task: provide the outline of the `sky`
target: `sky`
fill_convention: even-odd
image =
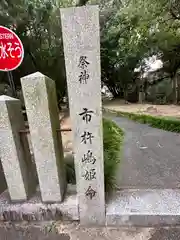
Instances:
[[[163,67],[163,63],[159,58],[158,60],[156,55],[153,56],[146,59],[145,58],[145,62],[147,66],[147,68],[143,74],[143,77],[146,77],[148,73],[148,72],[152,72],[157,70]],[[135,70],[133,71],[138,72],[140,71],[140,66],[139,68],[135,68]]]
[[[150,69],[147,71],[154,71],[159,69],[163,67],[163,62],[160,60],[156,58],[158,57],[155,56],[150,57],[149,59],[145,60]]]

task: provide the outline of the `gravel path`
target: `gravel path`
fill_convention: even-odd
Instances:
[[[117,173],[117,181],[118,187],[127,188],[180,188],[180,134],[165,131],[158,129],[152,128],[145,124],[137,123],[122,117],[117,117],[111,116],[111,119],[115,121],[119,127],[123,129],[125,133],[124,146],[122,160],[119,166]]]

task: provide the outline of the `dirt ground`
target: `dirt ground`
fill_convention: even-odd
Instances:
[[[78,223],[65,223],[58,221],[60,222],[31,223],[4,223],[0,225],[0,239],[3,240],[64,240],[85,240],[83,239],[90,240],[179,240],[180,232],[180,228],[176,227],[156,228],[136,228],[132,226],[128,228],[116,227],[94,227],[88,228],[80,226]]]
[[[139,113],[144,114],[148,114],[154,116],[166,116],[171,117],[180,118],[180,106],[174,105],[161,105],[143,104],[133,104],[129,103],[125,104],[124,101],[120,100],[111,100],[113,101],[106,102],[103,107],[113,110],[128,112]]]

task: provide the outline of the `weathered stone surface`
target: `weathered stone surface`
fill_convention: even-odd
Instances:
[[[2,164],[0,160],[0,195],[6,188],[7,190],[7,186],[4,174]]]
[[[139,226],[143,227],[152,226],[175,225],[180,223],[180,207],[179,203],[180,195],[180,189],[154,189],[156,190],[149,189],[127,189],[115,193],[111,200],[108,202],[106,210],[106,225],[127,226]]]
[[[30,151],[28,151],[28,144],[26,144],[27,149],[25,154],[20,138],[19,131],[25,129],[23,118],[21,111],[21,105],[19,100],[3,95],[0,98],[0,154],[1,160],[7,183],[10,196],[12,201],[26,200],[30,192],[35,188],[33,176],[31,171],[32,167],[30,156]],[[24,141],[28,139],[24,139]]]
[[[75,157],[76,178],[78,195],[81,224],[98,224],[100,225],[105,223],[105,211],[104,188],[104,177],[103,154],[102,127],[101,98],[101,87],[100,64],[100,51],[99,28],[99,13],[98,6],[87,6],[81,7],[61,9],[61,17],[63,36],[67,80],[70,108],[70,113],[72,121],[72,127],[74,140],[73,142]]]
[[[76,192],[73,186],[69,185],[68,190],[66,197],[62,203],[42,203],[40,195],[40,191],[38,188],[35,195],[28,200],[20,204],[18,203],[12,203],[10,200],[9,194],[7,191],[3,192],[0,196],[0,221],[26,221],[30,222],[37,221],[62,220],[75,220],[75,221],[79,220],[78,203]]]
[[[60,127],[59,122],[57,102],[56,95],[55,86],[55,82],[42,74],[38,72],[22,78],[21,81],[24,97],[27,113],[29,124],[31,138],[34,155],[39,181],[41,192],[42,200],[45,202],[51,202],[62,201],[63,195],[66,187],[63,156],[61,137],[57,132]]]
[[[67,234],[63,233],[63,232],[58,234],[56,227],[52,222],[38,223],[34,224],[27,222],[22,223],[4,223],[0,225],[0,239],[3,240],[70,240],[70,236]]]

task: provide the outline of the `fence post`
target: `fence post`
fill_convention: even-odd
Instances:
[[[26,156],[23,150],[23,147],[21,143],[19,131],[21,130],[25,130],[25,126],[21,109],[21,105],[20,100],[7,96],[3,95],[0,98],[0,155],[5,176],[10,196],[12,201],[16,201],[27,200],[28,196],[35,188],[35,179],[33,178],[32,167],[30,156],[30,150],[29,153],[27,148],[26,150]]]
[[[60,128],[60,124],[59,120],[57,103],[55,86],[55,82],[41,73],[37,72],[21,78],[21,82],[28,119],[31,138],[34,155],[37,171],[41,193],[42,201],[45,202],[55,202],[62,201],[64,193],[66,187],[65,170],[64,160],[63,154],[61,137],[57,130]]]
[[[99,11],[98,6],[87,6],[83,7],[61,9],[61,19],[63,35],[64,50],[67,80],[69,96],[70,109],[70,113],[72,121],[72,126],[74,141],[75,162],[76,174],[77,190],[79,201],[80,218],[81,224],[85,225],[89,224],[96,225],[103,225],[105,221],[104,172],[103,148],[102,127],[101,93],[100,49],[99,22]]]

